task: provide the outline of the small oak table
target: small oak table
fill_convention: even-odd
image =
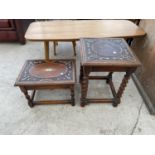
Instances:
[[[74,102],[74,87],[76,79],[75,72],[75,61],[73,60],[50,60],[47,62],[44,60],[27,60],[20,73],[15,83],[15,86],[19,86],[21,90],[24,94],[27,100],[28,100],[28,104],[31,108],[32,107],[37,104],[45,104],[64,103],[71,103],[72,105],[76,104]],[[36,90],[40,90],[41,89],[70,89],[71,93],[71,99],[69,100],[50,100],[34,101],[34,98]],[[31,97],[29,94],[28,94],[28,90],[33,90]]]
[[[82,107],[86,105],[88,103],[113,103],[113,106],[117,106],[120,102],[122,95],[128,81],[128,80],[133,72],[135,71],[137,67],[141,65],[140,61],[137,58],[129,47],[125,40],[123,39],[115,38],[99,39],[95,38],[89,39],[85,38],[80,40],[80,44],[81,48],[80,50],[81,58],[81,64],[80,79],[82,92],[81,99],[81,105]],[[89,80],[106,80],[107,84],[109,84],[113,95],[113,98],[96,99],[92,98],[87,98],[87,96],[88,84]],[[116,91],[112,80],[112,76],[113,72],[125,72],[125,74],[120,86],[117,92]],[[92,76],[88,75],[92,72],[108,72],[110,73],[106,76]]]
[[[62,41],[69,42],[71,41],[73,45],[75,55],[75,51],[76,41],[80,39],[81,38],[95,38],[112,37],[127,38],[125,39],[139,37],[146,35],[143,29],[139,27],[135,24],[130,21],[126,20],[57,20],[55,21],[51,21],[35,22],[31,23],[25,35],[25,39],[32,41],[42,41],[44,42],[45,52],[45,59],[48,60],[49,58],[49,41],[53,41],[54,43],[54,52],[56,55],[56,48],[57,42]]]

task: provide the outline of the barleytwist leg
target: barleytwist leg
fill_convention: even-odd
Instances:
[[[23,88],[25,87],[20,87],[21,91],[24,93],[25,97],[28,101],[28,105],[31,107],[35,106],[33,104],[33,100],[32,102],[31,98],[28,93],[27,89]]]
[[[79,79],[80,83],[82,82],[83,72],[83,67],[81,65],[80,70],[80,75]]]
[[[86,95],[87,97],[88,83],[88,76],[84,76],[82,79],[81,86],[81,106],[83,107],[87,104]]]
[[[74,91],[74,87],[75,86],[71,87],[71,100],[72,104],[71,102],[72,106],[75,106],[75,96]]]
[[[113,103],[114,108],[115,107],[120,103],[122,95],[124,91],[130,77],[132,73],[133,72],[126,72],[126,74],[125,74],[120,86],[117,93]]]

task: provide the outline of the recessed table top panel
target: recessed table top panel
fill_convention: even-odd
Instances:
[[[67,71],[66,66],[65,64],[61,63],[49,62],[51,63],[40,63],[35,65],[30,68],[29,73],[33,76],[39,78],[47,79],[50,78],[58,77],[58,76],[66,74]]]
[[[75,71],[74,61],[72,60],[52,60],[47,62],[44,60],[27,60],[17,80],[15,85],[19,86],[22,85],[42,85],[49,84],[70,83],[68,84],[75,82]]]
[[[39,41],[62,40],[78,40],[81,38],[94,38],[113,37],[130,38],[135,37],[144,36],[145,34],[144,30],[136,25],[130,21],[126,20],[53,20],[55,21],[51,21],[35,22],[31,23],[25,35],[26,40]]]
[[[94,38],[85,38],[80,40],[81,51],[80,49],[82,61],[83,66],[84,65],[94,65],[113,66],[139,66],[140,64],[139,60],[137,58],[131,50],[125,40],[120,38],[106,38],[102,39]]]

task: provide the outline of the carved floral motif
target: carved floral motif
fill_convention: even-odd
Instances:
[[[129,50],[128,46],[123,39],[120,39],[108,38],[106,39],[83,39],[85,53],[86,55],[86,60],[119,60],[126,60],[124,61],[134,60],[134,56],[133,55]]]
[[[50,64],[45,64],[48,63],[43,60],[28,60],[23,70],[21,75],[20,76],[18,81],[21,82],[43,82],[62,81],[66,81],[73,80],[73,62],[69,60],[52,60],[52,62],[47,62]]]

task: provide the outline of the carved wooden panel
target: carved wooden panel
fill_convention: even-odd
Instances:
[[[53,83],[58,82],[56,83],[63,82],[67,82],[74,81],[74,68],[73,61],[71,60],[53,60],[49,62],[47,62],[44,60],[27,60],[20,74],[16,83],[20,84],[37,83],[43,84],[46,83]]]
[[[90,62],[88,63],[92,63],[96,62],[105,64],[109,63],[114,65],[119,63],[120,65],[131,64],[138,64],[139,62],[127,44],[124,39],[116,38],[110,38],[102,39],[96,38],[92,39],[91,38],[87,39],[81,39],[81,49],[82,61],[85,63]]]

